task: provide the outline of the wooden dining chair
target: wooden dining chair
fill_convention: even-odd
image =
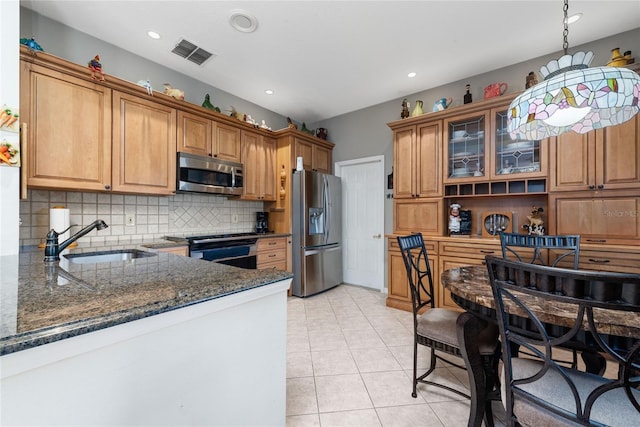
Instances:
[[[431,269],[422,234],[414,234],[407,236],[398,236],[397,239],[405,265],[412,301],[414,328],[413,383],[412,397],[417,398],[417,383],[423,383],[439,387],[468,398],[467,394],[443,384],[430,381],[425,379],[435,370],[437,359],[454,366],[465,370],[464,363],[457,364],[440,356],[437,351],[462,358],[457,334],[456,321],[460,313],[453,310],[435,307],[434,288]],[[478,338],[482,355],[493,355],[496,347],[498,330],[494,325],[489,325]],[[418,377],[417,370],[417,359],[418,345],[422,345],[430,348],[430,366],[426,372]]]
[[[497,316],[503,347],[504,377],[503,384],[508,426],[576,425],[640,426],[640,308],[640,275],[565,269],[535,265],[488,256],[485,260],[496,305]],[[573,340],[585,341],[581,334],[590,334],[595,347],[619,367],[614,379],[561,366],[552,357],[559,347]],[[525,347],[532,355],[525,358],[515,357],[511,350],[510,342]],[[540,306],[546,307],[543,315]],[[613,329],[612,320],[617,326]],[[621,337],[613,336],[612,331]]]

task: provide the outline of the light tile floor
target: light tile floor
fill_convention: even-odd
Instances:
[[[386,295],[372,290],[348,285],[341,285],[324,293],[306,298],[289,297],[288,303],[287,376],[287,426],[466,426],[469,414],[469,401],[455,394],[439,388],[420,384],[418,398],[411,398],[412,384],[413,332],[412,313],[385,307]],[[434,380],[468,391],[467,371],[441,364],[432,375]],[[504,411],[498,401],[494,404],[496,426],[503,426]],[[420,346],[418,367],[424,371],[428,365],[427,350]]]

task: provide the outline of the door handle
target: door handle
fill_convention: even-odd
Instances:
[[[376,235],[371,236],[375,239],[379,239],[381,238],[381,234],[379,233]]]

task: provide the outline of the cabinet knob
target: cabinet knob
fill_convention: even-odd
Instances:
[[[592,184],[591,186],[590,184],[588,188],[592,190],[595,189],[595,185]]]
[[[604,187],[604,185],[603,184],[599,184],[598,187],[598,189],[603,189]]]
[[[597,259],[589,258],[589,261],[593,263],[599,263],[601,264],[608,263],[611,261],[607,259]]]
[[[106,186],[105,184],[105,190],[110,190],[111,188],[111,186],[107,184]]]

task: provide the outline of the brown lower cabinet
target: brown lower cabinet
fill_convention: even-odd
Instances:
[[[273,238],[262,238],[258,239],[257,248],[257,269],[271,268],[275,268],[279,270],[287,270],[287,237],[275,237]]]
[[[451,297],[450,292],[444,289],[440,280],[440,274],[448,269],[472,265],[484,265],[485,256],[490,255],[501,257],[502,253],[499,239],[432,237],[424,236],[433,276],[436,306],[453,309],[460,310]],[[635,273],[640,275],[640,247],[632,245],[609,245],[586,243],[581,243],[579,262],[579,269]],[[402,256],[396,238],[397,234],[386,235],[388,239],[388,250],[387,254],[388,266],[388,293],[386,305],[411,312],[411,296]],[[543,250],[541,256],[546,263],[553,262],[559,254],[552,250]],[[527,248],[516,250],[524,262],[531,260],[533,252]],[[558,267],[572,268],[572,259],[558,263]],[[511,259],[514,255],[506,254]]]

